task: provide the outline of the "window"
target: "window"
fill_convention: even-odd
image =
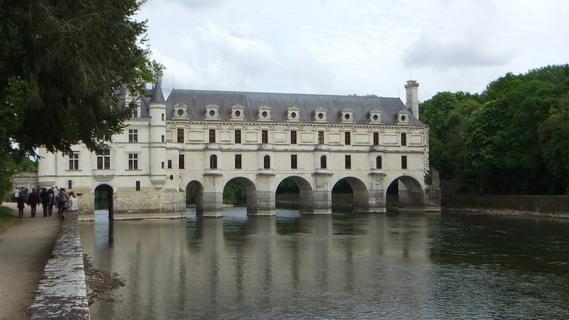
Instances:
[[[351,133],[349,132],[345,132],[345,145],[351,145]]]
[[[263,144],[267,144],[268,142],[268,130],[262,130],[262,142]]]
[[[407,169],[407,156],[401,156],[401,169]]]
[[[140,181],[136,181],[135,183],[135,187],[136,191],[140,191]]]
[[[324,143],[324,131],[318,131],[318,143],[321,145],[325,144]]]
[[[235,157],[235,169],[242,169],[242,155],[240,154],[236,154]]]
[[[351,155],[345,155],[345,169],[351,169]]]
[[[373,132],[373,145],[377,146],[378,144],[379,146],[379,133],[377,132]]]
[[[129,143],[137,143],[138,141],[138,130],[136,129],[129,129],[128,131],[128,135]]]
[[[128,169],[131,170],[138,170],[138,154],[136,153],[129,153],[128,156]]]
[[[292,130],[290,133],[290,140],[291,144],[297,144],[297,132],[296,130]]]
[[[168,169],[172,169],[172,160],[167,160],[168,168]]]
[[[209,143],[215,143],[216,141],[216,133],[215,129],[209,129]]]
[[[79,170],[79,152],[76,152],[74,151],[69,154],[69,170]]]
[[[376,169],[382,169],[382,158],[381,156],[377,156],[376,159]]]
[[[68,180],[68,187],[67,185],[68,189],[72,189],[72,180]]]
[[[320,165],[321,169],[326,169],[327,167],[327,157],[323,155],[323,156],[320,157]]]
[[[297,169],[298,167],[298,160],[297,155],[291,155],[291,169]]]
[[[177,142],[180,143],[184,143],[184,129],[182,128],[178,128],[177,131]]]
[[[161,135],[161,142],[164,143],[165,141],[165,136],[163,135]]]
[[[213,169],[217,169],[217,156],[215,155],[211,155],[210,158],[210,168]]]
[[[179,163],[179,169],[184,169],[185,167],[185,158],[184,154],[180,154],[179,157],[178,161]]]
[[[138,106],[136,106],[132,108],[132,118],[136,118],[140,117],[138,115]]]
[[[263,161],[264,169],[270,169],[270,157],[269,155],[265,155]]]
[[[406,146],[407,144],[406,133],[401,133],[401,144],[402,146]]]
[[[161,162],[161,167],[163,170],[165,166],[164,162]]]
[[[241,144],[241,131],[240,129],[236,129],[235,132],[235,144]]]
[[[109,170],[110,168],[110,149],[109,151],[108,149],[96,154],[97,160],[97,169],[100,170]]]
[[[161,116],[161,120],[164,121],[164,113],[162,113]]]

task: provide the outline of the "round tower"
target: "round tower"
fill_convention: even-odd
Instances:
[[[149,105],[150,124],[149,157],[150,177],[153,184],[158,187],[163,185],[166,179],[166,172],[164,168],[166,160],[166,103],[161,87],[161,79],[159,78],[153,90]]]

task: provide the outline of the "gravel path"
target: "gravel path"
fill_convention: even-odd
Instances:
[[[25,208],[23,220],[0,235],[0,319],[25,319],[28,306],[32,303],[37,286],[42,276],[44,267],[50,256],[53,245],[60,229],[61,222],[57,214],[51,217],[44,218],[40,207],[35,218],[31,218],[29,208]],[[2,205],[16,210],[15,216],[17,216],[16,203],[3,203]]]

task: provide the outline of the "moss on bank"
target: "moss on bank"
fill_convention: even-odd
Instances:
[[[7,230],[9,228],[16,224],[17,220],[15,216],[10,213],[14,211],[14,210],[4,206],[0,206],[0,234]]]

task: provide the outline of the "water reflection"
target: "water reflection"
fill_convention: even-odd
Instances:
[[[190,213],[187,221],[139,221],[106,223],[102,220],[81,225],[81,236],[85,252],[93,257],[96,267],[118,273],[127,279],[127,286],[119,290],[116,302],[99,301],[91,307],[94,319],[279,318],[381,318],[398,319],[421,318],[530,318],[534,317],[565,318],[569,316],[569,308],[565,305],[569,297],[569,243],[568,224],[561,222],[463,216],[444,217],[426,214],[303,216],[294,211],[278,211],[277,217],[247,217],[244,210],[228,209],[224,219],[197,219]]]

